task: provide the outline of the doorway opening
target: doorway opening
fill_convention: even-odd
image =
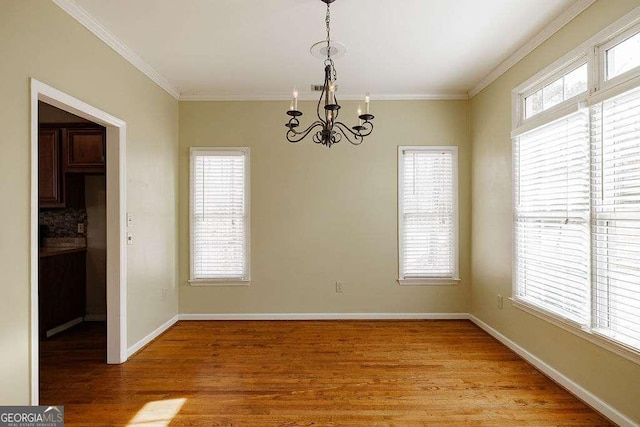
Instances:
[[[68,361],[91,351],[93,363],[106,363],[106,166],[105,157],[106,128],[39,100],[38,105],[39,137],[38,146],[39,253],[38,276],[40,400],[45,404],[55,404],[59,379],[56,375],[64,375],[63,367],[75,369]],[[74,342],[69,339],[80,334],[81,342]]]
[[[124,363],[127,359],[126,336],[126,264],[125,149],[126,123],[81,101],[32,78],[31,83],[31,302],[31,405],[39,404],[40,368],[40,341],[85,321],[106,321],[106,362],[110,364]],[[100,333],[100,325],[88,327]]]

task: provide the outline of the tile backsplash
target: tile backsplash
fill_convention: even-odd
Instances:
[[[39,223],[41,232],[44,236],[40,237],[82,237],[86,236],[87,222],[87,214],[85,209],[69,209],[41,209],[39,213]],[[78,223],[84,224],[84,232],[78,234]]]

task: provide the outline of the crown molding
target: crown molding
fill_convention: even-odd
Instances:
[[[372,99],[379,100],[465,100],[469,99],[469,95],[467,91],[433,91],[435,92],[430,92],[414,94],[381,94],[372,96]],[[362,96],[361,96],[353,99],[362,99]]]
[[[85,10],[72,0],[51,0],[59,7],[85,27],[139,70],[157,84],[169,94],[176,99],[180,99],[180,92],[165,78],[133,51],[116,37]]]
[[[287,93],[271,94],[227,94],[205,93],[182,93],[179,98],[180,101],[291,101],[291,94]],[[370,99],[379,101],[388,100],[469,100],[469,93],[462,91],[448,91],[446,92],[433,92],[413,94],[373,94]],[[363,94],[345,94],[339,96],[339,99],[345,101],[352,101],[363,100]],[[317,101],[319,95],[317,93],[307,94],[300,94],[299,100],[304,101]]]
[[[51,0],[58,6],[109,46],[168,93],[176,99],[182,101],[269,101],[290,100],[290,94],[227,94],[205,93],[182,93],[165,78],[108,30],[86,11],[72,0]],[[525,44],[504,60],[487,75],[483,78],[469,91],[441,91],[418,93],[378,94],[371,98],[375,100],[464,100],[469,99],[477,94],[516,64],[592,4],[596,0],[577,0],[562,12],[530,41]],[[340,99],[347,100],[361,100],[363,95],[354,95],[344,94]],[[317,100],[316,95],[301,94],[300,100]]]
[[[487,75],[478,82],[469,92],[469,97],[473,97],[489,85],[553,35],[596,1],[594,0],[576,0],[574,3],[558,15],[532,39],[526,43],[504,60]]]

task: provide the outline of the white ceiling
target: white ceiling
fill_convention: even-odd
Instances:
[[[151,73],[156,73],[186,99],[281,99],[290,97],[292,87],[297,86],[303,98],[311,98],[309,84],[323,82],[323,61],[312,56],[308,50],[312,44],[325,38],[325,3],[317,0],[54,0],[67,10],[72,7],[95,27],[123,49],[141,58]],[[554,19],[585,0],[366,0],[336,0],[331,7],[332,38],[345,44],[349,51],[336,61],[341,99],[360,98],[368,89],[374,99],[419,98],[442,95],[463,96],[474,88],[502,62],[533,38]]]

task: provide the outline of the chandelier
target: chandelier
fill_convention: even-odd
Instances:
[[[350,127],[337,119],[341,108],[336,97],[336,87],[337,74],[333,60],[331,56],[333,47],[330,35],[330,4],[336,0],[320,0],[327,4],[326,19],[326,58],[324,62],[324,82],[316,109],[318,120],[314,121],[310,126],[303,130],[296,129],[301,125],[298,118],[304,114],[298,110],[298,92],[294,88],[293,95],[293,100],[287,114],[290,118],[285,126],[289,129],[286,133],[287,140],[292,143],[297,143],[313,132],[313,142],[329,147],[339,142],[344,138],[353,145],[360,145],[366,136],[370,135],[373,129],[372,121],[375,117],[370,114],[370,98],[368,92],[365,97],[365,112],[363,113],[359,106],[357,114],[360,124]]]

